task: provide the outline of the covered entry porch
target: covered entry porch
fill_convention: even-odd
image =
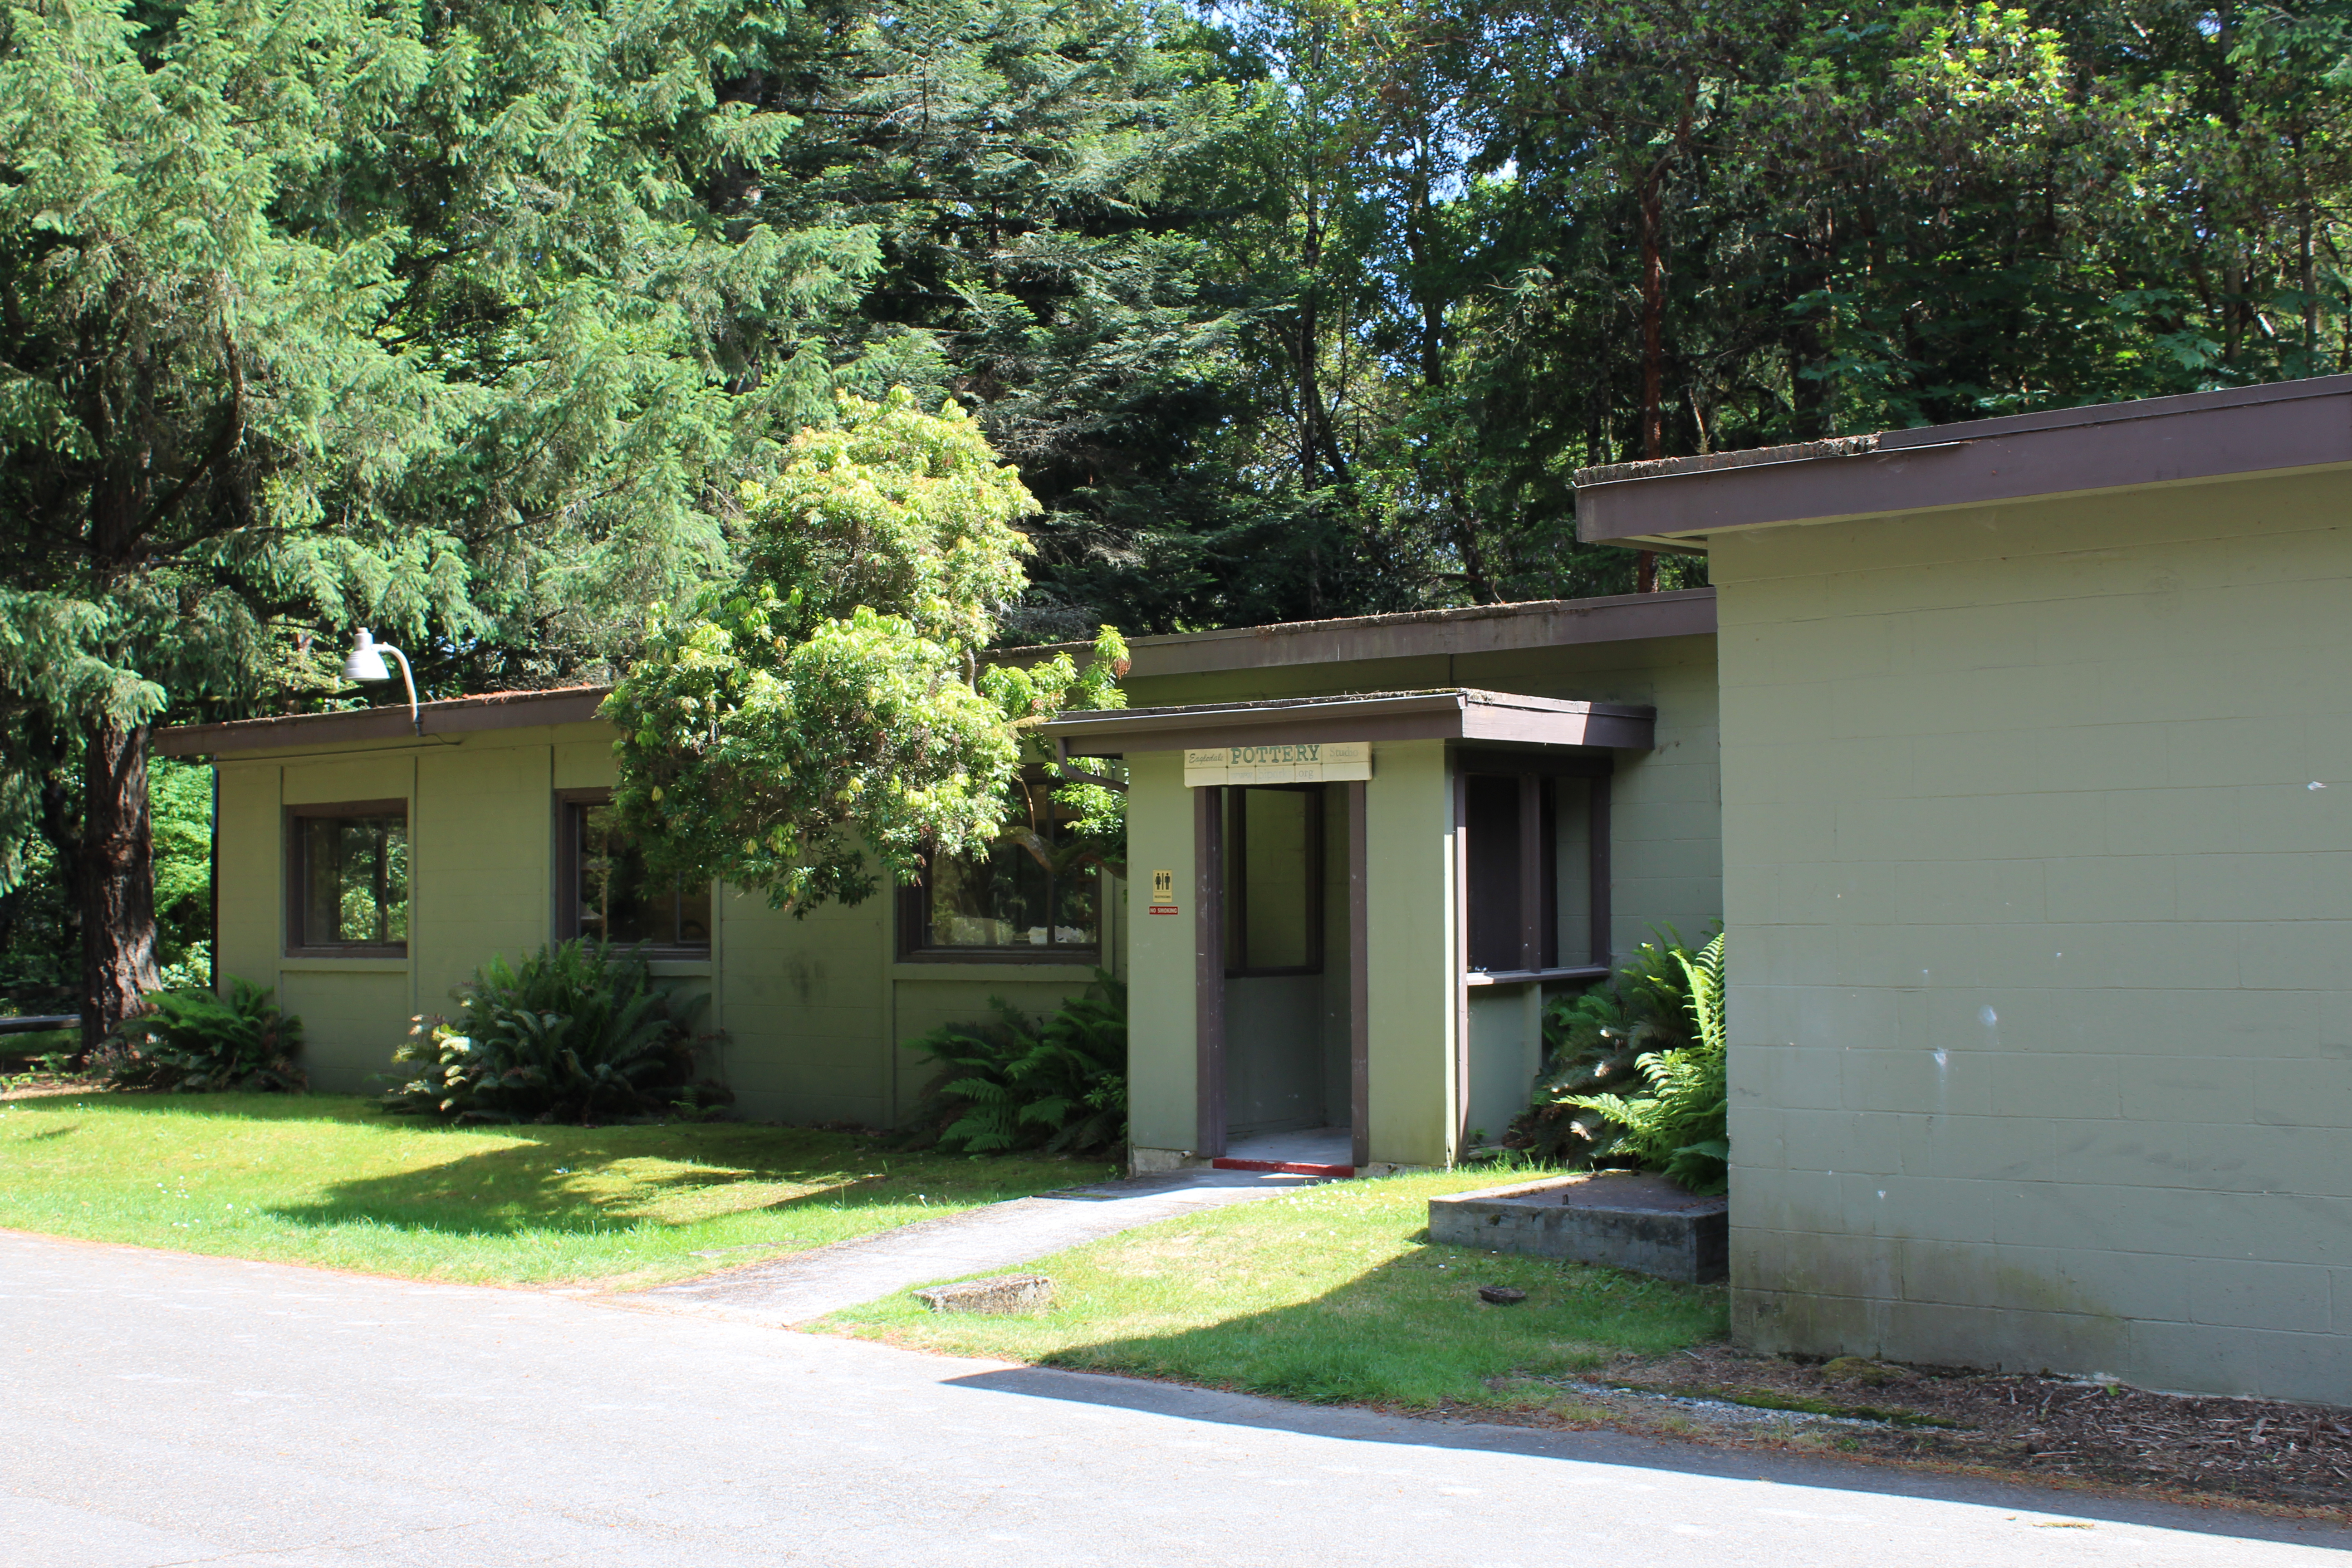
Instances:
[[[1646,707],[1454,689],[1064,714],[1046,727],[1065,762],[1118,755],[1129,763],[1130,1105],[1137,1168],[1168,1168],[1273,1149],[1362,1170],[1449,1163],[1478,1135],[1496,1136],[1522,1107],[1541,1052],[1540,1017],[1547,992],[1604,975],[1610,960],[1610,786],[1619,753],[1650,748],[1654,713]]]

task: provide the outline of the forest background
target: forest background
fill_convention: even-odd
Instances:
[[[341,680],[340,654],[360,625],[411,650],[425,697],[611,679],[639,644],[648,605],[725,575],[742,540],[742,491],[842,390],[959,402],[1042,503],[1026,593],[996,610],[1006,637],[1028,642],[1669,587],[1703,582],[1703,563],[1578,546],[1570,475],[1580,467],[2351,369],[2352,6],[2143,0],[1853,9],[1801,0],[1300,0],[1202,7],[1131,0],[676,0],[551,7],[498,0],[143,0],[134,5],[0,2],[0,991],[22,1011],[69,1010],[122,952],[85,954],[85,927],[115,921],[152,832],[160,959],[189,978],[205,972],[208,790],[202,772],[147,757],[152,726],[382,700]]]

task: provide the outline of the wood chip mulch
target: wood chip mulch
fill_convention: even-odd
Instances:
[[[1816,1423],[1811,1447],[1894,1459],[1937,1460],[2060,1481],[2352,1513],[2352,1409],[2268,1400],[2160,1394],[2117,1384],[1843,1359],[1827,1362],[1759,1356],[1718,1345],[1654,1360],[1620,1362],[1588,1379],[1608,1388],[1798,1412],[1845,1420]]]

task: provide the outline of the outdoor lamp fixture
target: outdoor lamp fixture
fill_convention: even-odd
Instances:
[[[346,679],[370,683],[388,681],[392,676],[383,656],[389,654],[399,662],[402,679],[406,690],[415,732],[421,735],[421,716],[409,662],[403,652],[392,645],[376,643],[368,628],[357,630],[355,643],[344,665],[343,673]]]

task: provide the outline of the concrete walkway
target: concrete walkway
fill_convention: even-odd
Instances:
[[[1122,1179],[989,1206],[620,1298],[625,1302],[777,1326],[797,1323],[940,1279],[1014,1268],[1061,1250],[1162,1219],[1295,1191],[1317,1178],[1274,1173],[1193,1170]]]
[[[0,1563],[10,1568],[1535,1568],[1586,1563],[1695,1568],[2338,1568],[2352,1535],[2332,1525],[1592,1433],[1529,1430],[1296,1405],[1172,1385],[926,1355],[872,1343],[610,1307],[540,1292],[428,1285],[0,1232]]]

